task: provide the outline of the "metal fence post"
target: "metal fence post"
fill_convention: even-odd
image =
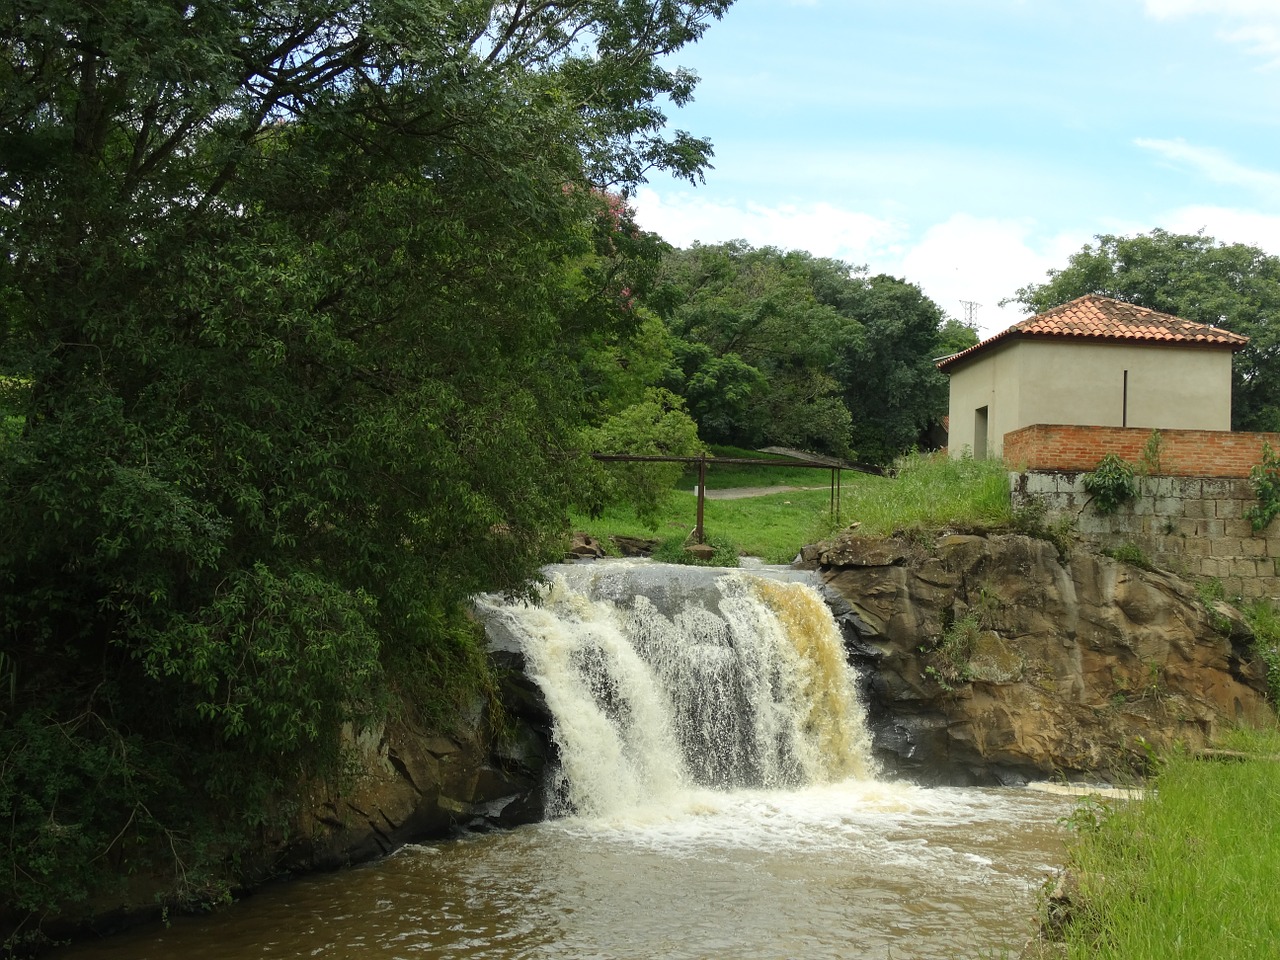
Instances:
[[[694,533],[695,542],[699,544],[704,543],[704,512],[706,469],[706,457],[705,452],[699,456],[698,465],[698,479],[697,502],[696,525]]]

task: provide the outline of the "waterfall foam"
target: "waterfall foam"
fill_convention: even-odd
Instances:
[[[600,816],[674,800],[694,789],[789,788],[874,775],[869,739],[838,629],[818,592],[792,574],[784,580],[761,574],[633,562],[570,566],[554,573],[536,602],[505,603],[489,597],[479,605],[483,616],[520,641],[530,677],[540,686],[554,718],[553,736],[560,754],[552,812]]]

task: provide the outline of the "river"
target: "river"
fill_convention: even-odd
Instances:
[[[561,760],[553,790],[557,816],[534,826],[413,847],[364,867],[273,886],[210,917],[186,918],[69,950],[65,960],[245,960],[249,958],[563,960],[863,958],[871,960],[1017,956],[1031,929],[1037,889],[1060,864],[1071,798],[1032,789],[925,788],[878,777],[838,633],[817,593],[794,577],[684,572],[633,564],[574,573],[553,583],[539,604],[481,603],[490,626],[518,638],[553,711]]]

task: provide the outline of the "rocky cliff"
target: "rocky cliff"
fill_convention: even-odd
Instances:
[[[318,785],[307,802],[296,833],[280,856],[285,864],[301,870],[323,869],[371,859],[407,843],[444,837],[460,832],[512,827],[544,818],[543,771],[552,750],[550,739],[551,718],[539,689],[524,673],[524,659],[516,640],[500,633],[492,638],[489,653],[494,665],[502,717],[491,717],[492,704],[480,703],[459,719],[450,735],[420,731],[397,721],[363,731],[351,741],[354,770],[342,785]]]
[[[925,781],[959,784],[1015,782],[1046,777],[1127,777],[1144,765],[1149,747],[1159,752],[1179,743],[1199,748],[1230,724],[1261,724],[1275,718],[1265,698],[1265,667],[1250,653],[1251,631],[1235,610],[1224,604],[1205,605],[1187,581],[1079,550],[1064,559],[1051,542],[1022,536],[943,535],[936,538],[876,539],[849,536],[806,548],[801,559],[825,581],[852,656],[860,665],[878,754],[888,768]]]

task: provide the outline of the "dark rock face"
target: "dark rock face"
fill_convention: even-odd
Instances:
[[[463,832],[513,827],[545,818],[544,774],[551,751],[551,717],[539,689],[525,674],[523,656],[514,640],[505,643],[499,635],[490,651],[498,674],[504,718],[495,725],[484,704],[477,704],[449,736],[430,734],[395,723],[351,735],[360,768],[350,784],[316,789],[283,861],[287,867],[300,870],[332,868],[375,858],[408,843],[440,838]]]
[[[537,765],[532,755],[519,760],[513,742],[489,749],[475,730],[449,736],[431,735],[398,725],[364,732],[354,742],[361,767],[351,783],[316,791],[281,862],[292,870],[330,869],[382,856],[407,843],[441,838],[464,831],[516,825],[541,819],[542,809],[528,798],[537,794],[540,780],[531,768]]]
[[[1274,715],[1265,698],[1265,667],[1251,655],[1249,628],[1229,606],[1206,609],[1186,581],[1081,551],[1063,561],[1049,542],[1017,535],[981,536],[944,535],[930,542],[847,537],[806,548],[802,559],[822,575],[852,659],[860,668],[878,755],[888,769],[929,783],[1000,784],[1054,776],[1125,777],[1144,766],[1149,746],[1159,752],[1180,742],[1195,749],[1232,725],[1268,722]]]

